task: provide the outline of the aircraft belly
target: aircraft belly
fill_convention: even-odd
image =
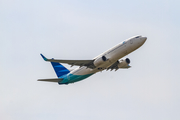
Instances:
[[[71,74],[76,75],[80,75],[93,74],[96,72],[94,69],[89,68],[85,67],[83,67],[76,69],[76,70],[71,72]]]
[[[57,83],[62,84],[67,84],[77,82],[82,80],[86,78],[92,76],[90,75],[94,75],[92,74],[80,75],[68,74],[64,76],[63,75],[63,80]]]
[[[75,75],[71,74],[69,76],[69,83],[72,83],[80,81],[86,78],[91,76],[92,75],[94,74],[79,75]]]

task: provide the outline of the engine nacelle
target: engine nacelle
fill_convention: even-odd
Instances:
[[[95,60],[93,63],[96,67],[100,65],[106,61],[107,61],[107,58],[105,56],[101,56],[103,57],[100,57],[96,59]]]
[[[130,66],[129,67],[130,61],[130,59],[128,58],[124,59],[123,58],[120,62],[119,60],[118,68],[129,68]]]

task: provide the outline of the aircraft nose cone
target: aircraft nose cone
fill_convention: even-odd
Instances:
[[[141,37],[141,41],[144,43],[147,39],[147,37]]]

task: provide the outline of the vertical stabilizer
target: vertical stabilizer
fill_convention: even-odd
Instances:
[[[62,65],[60,63],[52,62],[51,63],[55,71],[58,78],[62,76],[63,75],[68,74],[70,71]]]

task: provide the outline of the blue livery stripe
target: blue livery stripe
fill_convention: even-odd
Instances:
[[[66,72],[70,70],[59,70],[61,71],[57,71],[60,72]]]

